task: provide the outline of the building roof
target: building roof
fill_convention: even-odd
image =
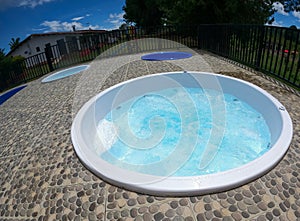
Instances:
[[[91,34],[98,34],[108,32],[105,30],[78,30],[78,31],[60,32],[52,32],[44,33],[32,34],[30,35],[22,41],[20,42],[18,46],[17,46],[9,52],[6,56],[8,56],[14,52],[18,48],[25,43],[31,39],[35,37],[49,36],[58,35],[74,35]]]

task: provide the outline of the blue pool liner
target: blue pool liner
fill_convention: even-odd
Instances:
[[[192,56],[192,54],[190,53],[182,52],[178,52],[175,51],[171,52],[159,52],[147,54],[141,57],[142,60],[155,61],[171,60],[175,60],[188,58]]]
[[[23,85],[23,86],[18,87],[11,90],[1,95],[0,96],[0,105],[2,104],[11,97],[24,88],[28,86],[27,85]]]

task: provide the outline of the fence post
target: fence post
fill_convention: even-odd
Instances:
[[[52,60],[53,54],[52,56],[51,46],[48,46],[48,44],[45,48],[45,53],[47,62],[50,72],[54,71],[54,69],[52,64]]]
[[[197,25],[197,48],[200,49],[201,49],[200,43],[201,45],[200,41],[201,37],[200,39],[200,25]]]
[[[265,31],[265,27],[263,26],[258,27],[260,28],[259,42],[257,51],[257,55],[255,64],[255,68],[256,70],[260,70],[261,66],[260,68],[262,55],[264,48],[264,43]]]

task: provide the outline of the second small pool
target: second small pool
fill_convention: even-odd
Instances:
[[[62,70],[62,71],[55,72],[54,74],[50,75],[42,80],[43,83],[49,82],[64,78],[69,76],[72,75],[79,73],[82,71],[87,70],[85,69],[89,68],[89,65],[79,65],[81,66],[77,66]]]

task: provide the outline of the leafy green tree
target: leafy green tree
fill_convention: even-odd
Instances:
[[[300,11],[300,1],[298,0],[291,0],[287,1],[279,0],[280,1],[276,1],[282,3],[284,6],[285,11],[287,12],[295,10],[296,11]]]
[[[127,22],[133,22],[137,24],[137,26],[148,26],[161,25],[162,23],[173,24],[218,24],[222,23],[243,24],[264,24],[270,20],[275,11],[273,5],[276,2],[281,2],[284,6],[286,11],[297,10],[300,5],[300,0],[292,0],[288,1],[280,0],[263,0],[259,1],[255,0],[209,0],[211,1],[203,0],[126,0],[124,8],[125,13],[124,17]]]
[[[2,60],[5,56],[5,49],[1,48],[0,51],[0,60]]]
[[[23,72],[22,67],[22,62],[24,61],[24,57],[20,56],[10,57],[12,56],[5,56],[4,50],[1,49],[0,52],[0,91],[6,89],[7,85],[7,82],[11,73],[17,74],[21,74]]]
[[[20,44],[20,38],[18,37],[19,38],[14,39],[16,38],[12,38],[9,44],[11,50],[12,50]]]
[[[124,19],[125,19],[127,23],[135,23],[137,27],[147,27],[159,25],[161,24],[161,20],[163,13],[160,9],[158,0],[126,0],[125,5],[123,9],[125,12]]]
[[[248,0],[244,1],[236,0],[214,0],[210,1],[200,0],[161,0],[161,7],[165,14],[169,23],[184,24],[218,24],[222,23],[245,24],[265,24],[269,18],[274,12],[272,4],[275,1],[260,1]]]
[[[127,29],[127,24],[123,23],[119,28],[120,30],[124,30]]]

